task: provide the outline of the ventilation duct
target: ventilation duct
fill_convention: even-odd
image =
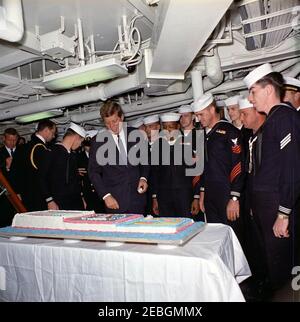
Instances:
[[[274,0],[268,1],[254,1],[239,7],[239,11],[242,21],[244,36],[246,40],[246,50],[253,50],[266,47],[274,46],[280,43],[290,36],[292,31],[293,31],[295,18],[300,11],[299,0],[286,0],[284,1]]]
[[[17,42],[21,40],[23,36],[24,30],[23,20],[22,5],[21,0],[2,0],[3,7],[0,6],[0,38],[10,42]]]
[[[173,0],[165,0],[158,3],[156,20],[154,26],[150,46],[151,49],[145,51],[146,74],[147,78],[168,79],[184,79],[184,75],[186,71],[190,66],[194,59],[226,12],[233,0],[204,0],[200,1],[194,0],[187,0],[183,1]]]

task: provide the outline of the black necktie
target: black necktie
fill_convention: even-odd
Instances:
[[[122,165],[127,165],[127,156],[126,151],[124,147],[123,143],[119,135],[117,135],[118,139],[119,156],[120,156],[119,160],[119,164]]]
[[[13,157],[14,151],[15,150],[11,149],[10,150],[11,157]]]

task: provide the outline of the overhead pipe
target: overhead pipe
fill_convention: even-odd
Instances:
[[[138,76],[138,71],[126,77],[114,80],[106,84],[101,84],[98,86],[78,91],[74,91],[64,94],[37,101],[5,108],[0,111],[0,120],[4,120],[21,116],[49,110],[56,108],[66,107],[86,103],[100,100],[104,101],[111,97],[140,88],[142,86]]]
[[[22,4],[21,0],[2,0],[2,13],[4,18],[3,21],[0,21],[0,38],[10,42],[17,42],[21,40],[23,36],[24,32],[24,24],[23,19]]]
[[[203,81],[202,74],[201,70],[192,70],[190,74],[191,74],[192,84],[193,96],[194,100],[197,100],[203,93]]]
[[[0,111],[0,120],[4,120],[20,116],[39,112],[61,107],[66,107],[100,100],[104,101],[111,97],[139,88],[142,82],[138,79],[138,75],[135,73],[123,78],[117,79],[106,84],[100,84],[99,86],[52,97],[38,101],[6,108]],[[223,83],[216,87],[210,81],[207,76],[203,80],[203,86],[204,92],[209,91],[214,94],[243,89],[246,87],[242,80],[236,80]],[[188,100],[192,100],[193,96],[192,90],[188,90],[186,93],[157,98],[157,101],[153,99],[153,105],[139,105],[135,103],[139,109],[143,106],[147,109],[158,106],[178,103],[178,105],[183,104],[182,101]],[[291,60],[280,63],[273,67],[275,71],[282,71],[291,67],[295,64],[296,59],[291,59]],[[299,63],[288,72],[288,76],[295,77],[299,72]],[[128,113],[132,112],[128,109]],[[134,107],[134,104],[129,105]],[[98,118],[98,115],[94,118]]]
[[[83,33],[81,19],[78,18],[77,20],[78,36],[79,57],[80,65],[83,66],[85,65],[85,61],[84,46]]]
[[[19,116],[21,116],[49,110],[56,108],[66,107],[74,105],[81,104],[91,101],[96,101],[104,98],[103,95],[103,85],[101,85],[96,87],[82,90],[76,92],[72,92],[65,94],[37,101],[25,104],[23,104],[0,110],[0,120],[10,119]]]
[[[229,91],[233,91],[237,90],[246,89],[246,86],[243,80],[236,80],[228,81],[223,83],[218,86],[213,85],[207,76],[203,80],[203,87],[205,92],[208,91],[212,93],[213,94],[221,93],[225,93]],[[299,71],[300,67],[299,58],[294,58],[296,59],[292,59],[278,63],[276,66],[273,66],[273,70],[278,72],[282,72],[289,68],[291,68],[291,70],[286,73],[282,73],[286,76],[295,77],[299,74],[300,70]]]
[[[286,76],[287,76],[295,78],[296,77],[300,74],[300,62],[296,64],[295,64],[288,72],[283,75]]]
[[[220,84],[223,80],[224,74],[223,76],[223,72],[221,68],[221,63],[219,55],[217,49],[215,49],[217,48],[213,49],[214,54],[211,56],[204,56],[204,62],[207,76],[211,83],[215,85],[215,86]]]
[[[146,111],[164,110],[164,108],[173,107],[179,106],[185,104],[189,104],[193,99],[192,91],[190,88],[186,93],[174,95],[170,95],[162,97],[156,97],[146,100],[142,102],[137,102],[130,104],[126,104],[122,105],[122,109],[125,115],[125,116],[129,116],[133,114],[139,113],[141,114]],[[75,114],[71,116],[71,121],[78,123],[80,123],[97,119],[100,117],[99,111],[91,111],[93,112],[79,114]]]

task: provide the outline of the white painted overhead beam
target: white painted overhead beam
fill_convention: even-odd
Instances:
[[[151,39],[152,54],[147,53],[149,57],[146,68],[148,71],[147,77],[160,78],[184,79],[184,74],[191,64],[200,50],[228,9],[233,0],[186,0],[184,1],[172,0],[159,1],[157,15]]]
[[[139,0],[127,0],[130,4],[138,10],[151,24],[151,26],[154,22],[155,20],[155,15],[153,9],[155,8],[152,8],[144,3],[143,1]]]
[[[3,74],[0,74],[0,85],[8,86],[9,85],[16,85],[20,80],[16,77],[11,76]]]
[[[41,57],[35,55],[24,51],[18,50],[15,51],[2,57],[1,56],[0,65],[0,72],[4,72],[11,69],[15,68],[19,66],[33,62],[33,61],[41,59]]]

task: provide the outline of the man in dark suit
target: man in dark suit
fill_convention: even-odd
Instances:
[[[10,184],[13,186],[13,174],[12,176],[13,169],[11,169],[12,162],[16,148],[17,141],[19,136],[17,131],[13,128],[7,128],[4,132],[4,145],[0,149],[0,168],[3,174]],[[13,216],[16,212],[14,208],[10,203],[4,193],[0,197],[0,227],[10,225]],[[0,191],[1,193],[1,188]]]
[[[106,128],[98,133],[96,137],[92,140],[88,170],[90,179],[98,194],[99,198],[103,199],[105,204],[106,212],[111,213],[135,213],[144,214],[146,205],[146,193],[148,186],[147,182],[149,171],[149,166],[141,163],[133,163],[129,156],[133,154],[129,151],[134,151],[137,144],[137,140],[128,140],[129,136],[136,135],[140,143],[145,141],[140,131],[125,126],[123,122],[124,116],[120,105],[112,101],[108,101],[100,108],[100,114],[105,124]],[[147,155],[147,145],[145,151]]]

